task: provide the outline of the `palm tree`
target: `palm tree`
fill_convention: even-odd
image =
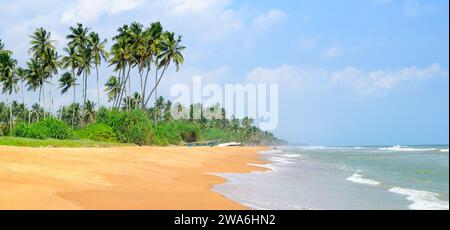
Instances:
[[[179,71],[179,66],[184,63],[184,58],[181,52],[186,48],[181,45],[181,35],[175,40],[175,33],[168,32],[164,34],[161,46],[161,54],[157,57],[160,61],[158,65],[159,68],[163,68],[162,72],[157,81],[154,87],[150,93],[148,97],[145,105],[147,104],[154,91],[155,91],[161,80],[170,63],[173,62],[176,67],[176,71]]]
[[[119,107],[122,100],[123,94],[126,93],[126,88],[130,73],[133,62],[133,48],[130,44],[130,37],[129,28],[126,24],[118,29],[119,34],[112,39],[117,42],[112,46],[111,53],[114,56],[111,60],[111,65],[116,65],[115,69],[120,71],[123,73],[119,73],[119,77],[120,91],[119,97],[117,98],[115,107]],[[127,66],[128,68],[127,74],[126,72],[125,74]]]
[[[39,121],[39,117],[43,116],[44,115],[44,111],[40,104],[36,103],[34,105],[33,103],[31,110],[29,114],[29,123],[31,123],[32,121]],[[34,115],[36,119],[33,119],[32,116],[33,115]]]
[[[108,98],[108,102],[114,102],[115,102],[116,98],[117,98],[120,91],[119,81],[118,81],[117,77],[113,76],[111,76],[105,85],[106,89],[105,88]],[[114,103],[113,104],[114,107]]]
[[[26,81],[27,76],[29,71],[21,67],[19,67],[15,69],[15,73],[19,79],[20,81],[20,88],[22,100],[22,103],[25,104],[24,93],[24,91],[23,82]]]
[[[69,41],[68,44],[69,47],[73,48],[77,55],[81,59],[77,60],[77,65],[70,64],[72,68],[76,66],[78,70],[77,75],[83,74],[83,103],[86,104],[87,84],[87,77],[90,73],[90,68],[92,57],[90,49],[89,39],[88,35],[90,28],[85,28],[81,23],[77,23],[76,27],[69,27],[70,34],[65,37]]]
[[[54,40],[50,40],[51,33],[46,31],[46,30],[41,27],[42,28],[37,28],[35,32],[31,35],[30,36],[31,40],[30,44],[33,46],[29,49],[28,53],[33,55],[34,60],[35,59],[39,59],[44,60],[46,59],[48,54],[47,50],[55,50],[55,48],[53,44],[55,42]]]
[[[42,84],[39,85],[40,89],[40,92],[42,92],[46,81],[46,78],[50,77],[51,79],[52,74],[56,74],[59,67],[58,60],[57,62],[58,57],[53,44],[56,41],[50,40],[51,33],[47,31],[41,27],[42,28],[37,28],[35,32],[30,36],[31,40],[30,43],[32,46],[28,52],[33,55],[33,60],[40,61],[41,65],[42,63],[43,71],[40,76]],[[45,97],[43,98],[44,104],[45,109]]]
[[[44,68],[46,73],[48,74],[49,82],[52,82],[52,76],[58,74],[58,69],[61,67],[58,54],[55,50],[48,50],[48,55],[46,59],[45,61],[44,59]],[[51,98],[51,102],[49,104],[49,111],[52,111],[53,103],[53,98]]]
[[[61,88],[61,94],[65,94],[70,88],[73,88],[73,103],[75,103],[76,99],[75,97],[76,93],[75,89],[76,83],[76,77],[68,72],[67,72],[63,74],[59,80],[59,88]],[[74,115],[72,115],[72,121],[71,119],[72,129],[74,125]],[[62,115],[63,111],[61,111],[61,113]]]
[[[98,67],[101,63],[102,60],[107,60],[110,54],[106,51],[105,46],[107,40],[105,39],[101,41],[98,34],[92,31],[89,35],[89,39],[92,52],[92,59],[94,63],[96,71],[97,89],[97,105],[99,109],[100,103],[100,99],[99,80]]]
[[[36,92],[37,89],[39,89],[39,105],[41,102],[41,96],[42,86],[44,83],[45,77],[41,76],[46,74],[44,70],[44,68],[40,60],[32,59],[27,63],[27,70],[28,74],[26,76],[26,84],[28,87],[27,91],[32,91]]]
[[[64,51],[68,54],[65,54],[67,55],[62,57],[61,61],[64,69],[68,69],[70,68],[72,76],[75,80],[75,84],[77,79],[75,72],[75,71],[80,65],[82,61],[82,59],[80,56],[76,51],[75,47],[71,46],[67,46],[69,47],[64,48]],[[76,97],[76,84],[73,85],[74,89],[74,96],[73,94],[74,99],[73,103],[75,103]]]
[[[95,103],[89,100],[86,103],[84,108],[83,109],[83,120],[84,124],[86,124],[93,123],[95,120]]]
[[[163,32],[163,28],[160,22],[156,22],[151,24],[149,28],[144,31],[144,35],[146,43],[148,43],[144,46],[148,49],[147,54],[148,55],[147,60],[147,71],[143,85],[142,96],[143,100],[141,105],[143,109],[145,106],[146,90],[148,78],[148,75],[151,69],[151,64],[153,61],[153,57],[155,57],[154,64],[155,62],[155,84],[156,86],[158,75],[158,61],[159,63],[158,56],[160,55],[162,39]],[[157,98],[157,91],[155,88],[155,102]]]
[[[2,83],[2,93],[5,94],[7,102],[8,104],[8,94],[10,95],[13,91],[17,92],[18,88],[17,87],[17,83],[18,79],[15,73],[15,66],[17,65],[17,61],[16,60],[12,58],[12,54],[9,52],[4,52],[0,53],[0,83]],[[9,130],[11,130],[13,125],[12,122],[12,109],[10,106],[9,123]]]

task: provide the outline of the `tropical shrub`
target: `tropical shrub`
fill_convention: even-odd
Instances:
[[[78,138],[81,139],[87,139],[102,142],[118,142],[118,140],[117,136],[112,127],[106,124],[100,123],[96,123],[94,124],[88,125],[88,126],[82,129],[78,130],[76,130],[74,135]]]
[[[6,124],[4,124],[0,123],[0,136],[5,136],[7,135],[9,130],[9,126]]]
[[[220,140],[220,142],[230,142],[239,141],[239,136],[235,131],[227,129],[211,128],[203,128],[201,131],[200,135],[200,139],[203,140],[210,140],[208,141],[215,140]]]
[[[37,139],[43,139],[47,138],[45,134],[45,133],[40,130],[36,129],[34,125],[32,125],[25,123],[17,123],[14,128],[11,130],[10,135],[18,137],[30,138]]]
[[[109,110],[105,109],[101,109],[98,113],[97,118],[97,122],[106,124],[110,126],[114,130],[116,134],[118,139],[122,142],[127,143],[132,143],[140,145],[151,144],[153,132],[153,128],[151,122],[147,116],[146,112],[139,110],[127,111]]]
[[[46,118],[32,125],[32,128],[37,130],[43,132],[46,137],[46,138],[63,139],[68,139],[72,137],[73,133],[69,126],[64,122],[58,119],[54,118]]]
[[[152,142],[156,145],[161,145],[163,146],[171,144],[176,145],[180,144],[180,142],[193,142],[197,141],[199,136],[200,130],[198,126],[192,123],[185,122],[181,121],[172,121],[168,122],[162,122],[157,124],[155,128],[155,135]]]
[[[12,136],[38,139],[54,138],[55,139],[67,139],[72,137],[73,133],[69,126],[62,121],[54,118],[49,118],[38,121],[40,122],[30,124],[24,123],[20,123],[16,124],[14,128],[10,131]]]

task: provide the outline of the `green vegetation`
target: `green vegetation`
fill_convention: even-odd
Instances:
[[[117,143],[119,141],[115,132],[112,127],[102,123],[94,123],[96,124],[91,124],[82,129],[76,130],[75,129],[74,136],[77,139],[91,140],[101,142]]]
[[[31,124],[23,123],[18,123],[11,131],[10,135],[12,136],[29,138],[40,139],[52,138],[55,139],[68,139],[72,137],[72,131],[67,124],[60,120],[53,118],[47,118]]]
[[[248,118],[240,120],[235,118],[227,119],[225,110],[217,105],[205,109],[202,104],[191,105],[187,108],[180,104],[173,105],[171,101],[157,96],[158,86],[167,72],[173,70],[178,71],[184,62],[182,36],[176,36],[174,32],[166,31],[159,22],[155,22],[146,27],[134,21],[129,25],[124,25],[117,29],[117,35],[112,38],[111,50],[106,49],[107,40],[91,29],[79,23],[70,28],[66,37],[67,43],[61,57],[56,50],[55,41],[50,39],[52,34],[43,28],[37,28],[30,36],[30,47],[28,51],[30,58],[25,67],[19,67],[10,50],[5,49],[5,46],[0,39],[0,84],[1,88],[0,107],[0,144],[30,146],[93,146],[100,145],[104,142],[113,143],[131,143],[141,145],[177,145],[193,142],[213,140],[223,142],[233,141],[248,144],[276,144],[282,142],[270,133],[262,131],[253,125],[253,120]],[[106,63],[116,72],[103,84],[110,104],[109,108],[100,105],[100,82],[99,66]],[[59,95],[50,94],[57,85],[64,100],[71,93],[71,103],[54,109],[54,101]],[[88,99],[88,82],[94,70],[96,79],[96,103]],[[34,98],[37,102],[28,107],[25,99]],[[182,115],[177,119],[172,118],[173,110]],[[16,100],[9,101],[13,93]],[[216,113],[216,116],[209,116],[210,113]],[[154,100],[153,108],[149,102]],[[81,96],[77,99],[77,90]],[[136,87],[139,92],[132,92]],[[53,82],[58,75],[57,83]],[[23,99],[18,103],[17,98]]]
[[[88,140],[69,140],[47,139],[43,140],[37,139],[24,138],[16,137],[0,137],[0,145],[12,146],[35,147],[69,147],[73,148],[86,147],[103,147],[124,146],[128,146],[128,144],[116,143],[100,142]]]
[[[149,118],[145,112],[140,110],[123,111],[113,110],[108,110],[103,108],[99,112],[97,118],[98,122],[106,124],[110,126],[116,132],[117,136],[121,142],[126,143],[132,143],[140,145],[152,144],[151,143],[153,132],[153,128],[151,122]]]

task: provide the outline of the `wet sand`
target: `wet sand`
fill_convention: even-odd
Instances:
[[[266,169],[248,165],[248,163],[261,164],[266,163],[259,158],[258,152],[268,148],[264,147],[134,147],[88,148],[35,148],[0,146],[0,209],[136,209],[174,209],[178,210],[205,209],[246,209],[246,207],[225,198],[221,195],[211,191],[213,185],[225,182],[223,178],[209,174],[229,172],[243,173],[253,171],[267,170]]]

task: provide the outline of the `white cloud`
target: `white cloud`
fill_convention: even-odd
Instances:
[[[281,10],[277,9],[273,9],[268,12],[264,14],[260,15],[253,20],[252,24],[253,28],[257,31],[266,31],[277,25],[287,19],[287,15]]]
[[[343,48],[341,46],[337,45],[330,47],[323,52],[322,56],[326,59],[332,59],[336,58],[342,54],[343,52]]]
[[[228,0],[172,0],[170,3],[171,7],[170,7],[174,13],[180,14],[189,13],[196,13],[200,12],[216,7],[224,7],[232,3]]]
[[[246,77],[246,82],[259,83],[271,83],[278,84],[283,88],[293,91],[304,91],[310,89],[324,89],[324,87],[340,87],[349,88],[360,94],[369,94],[381,91],[390,90],[408,82],[421,81],[425,81],[434,78],[444,78],[448,79],[448,70],[443,69],[439,64],[433,64],[428,67],[421,69],[414,66],[400,69],[401,70],[391,71],[379,70],[366,72],[358,68],[352,67],[347,67],[341,70],[331,71],[321,68],[292,66],[288,65],[283,65],[274,69],[258,67],[249,72]]]
[[[435,11],[436,7],[427,3],[422,3],[416,0],[405,0],[403,4],[403,11],[405,16],[410,17],[415,17],[423,13],[430,13]]]
[[[272,69],[270,68],[258,67],[249,72],[246,77],[246,83],[256,83],[279,84],[280,88],[287,89],[298,91],[304,91],[310,86],[314,85],[320,79],[322,79],[328,75],[327,70],[321,68],[307,67],[302,67],[288,65],[284,65]]]
[[[144,3],[144,0],[78,0],[76,4],[72,6],[67,10],[63,12],[60,21],[64,23],[88,22],[97,20],[103,13],[113,14],[125,11],[131,10]]]

